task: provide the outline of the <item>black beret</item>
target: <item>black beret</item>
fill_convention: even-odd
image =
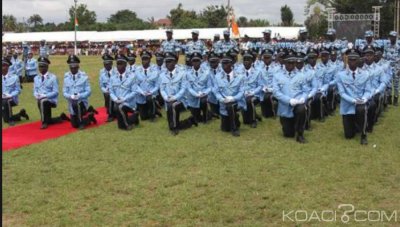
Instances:
[[[176,61],[178,59],[177,55],[173,52],[166,52],[164,55],[165,60],[174,60]]]
[[[102,57],[104,63],[108,62],[112,62],[114,59],[112,56],[107,53],[105,53]]]
[[[202,54],[199,52],[194,52],[190,55],[190,59],[191,61],[196,59],[201,60],[202,58]]]
[[[152,58],[152,53],[151,52],[147,50],[143,50],[140,54],[141,58],[148,57],[148,58]]]
[[[307,56],[318,56],[319,55],[319,51],[315,48],[309,48],[307,51]]]
[[[39,56],[38,63],[40,65],[49,65],[51,63],[48,58],[47,58],[43,56],[41,56],[40,58]]]
[[[68,60],[67,58],[67,63],[70,65],[78,65],[80,63],[80,59],[75,55],[69,55]]]
[[[126,56],[122,54],[118,54],[117,56],[116,54],[115,60],[118,62],[127,62],[128,61],[128,57],[126,57]]]

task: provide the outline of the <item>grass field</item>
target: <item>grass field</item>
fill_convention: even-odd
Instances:
[[[3,154],[2,170],[3,184],[3,225],[10,226],[278,226],[343,225],[339,217],[346,210],[337,208],[341,204],[353,204],[356,210],[381,210],[389,214],[397,210],[397,222],[356,222],[351,217],[349,226],[382,225],[395,226],[400,224],[400,147],[399,142],[400,120],[400,108],[390,107],[369,138],[369,146],[360,146],[358,137],[352,140],[344,140],[341,118],[338,113],[323,123],[313,122],[313,130],[304,134],[309,143],[301,145],[292,140],[283,138],[278,120],[264,119],[255,130],[243,125],[239,139],[219,130],[219,120],[187,130],[174,137],[170,135],[165,117],[158,119],[155,123],[141,122],[140,126],[131,131],[119,131],[115,122],[96,128],[81,131],[53,140],[11,151]],[[336,222],[303,222],[283,221],[282,212],[292,210],[305,210],[310,214],[314,210],[320,214],[324,210],[335,210],[339,213]],[[81,67],[91,78],[92,89],[91,104],[97,107],[103,106],[103,100],[98,84],[98,72],[102,65],[100,57],[81,57]],[[32,95],[32,84],[24,84],[19,108],[26,108],[33,121],[40,120],[39,113]],[[61,89],[63,74],[67,70],[66,57],[52,56],[50,70],[58,76]],[[60,95],[60,103],[53,115],[67,110],[65,99]]]

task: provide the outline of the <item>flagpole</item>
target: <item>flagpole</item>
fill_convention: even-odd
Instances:
[[[230,0],[228,0],[228,4],[227,8],[228,12],[228,20],[227,29],[230,33],[230,26],[231,22],[230,19],[231,21],[230,15],[231,17],[230,12],[231,14],[230,9]]]
[[[76,8],[77,0],[74,0],[75,5],[74,10],[74,54],[77,55],[77,31],[76,20],[77,22]]]

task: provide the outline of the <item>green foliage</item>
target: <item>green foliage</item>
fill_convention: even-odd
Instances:
[[[17,19],[12,15],[3,15],[2,18],[2,31],[14,31],[16,29],[17,25]]]
[[[41,16],[37,14],[35,14],[29,17],[27,23],[28,21],[28,24],[32,26],[33,24],[33,27],[38,27],[36,26],[41,25],[43,24],[43,20]]]
[[[96,23],[96,17],[97,17],[95,12],[88,9],[86,4],[79,4],[76,9],[76,15],[78,19],[79,29],[81,30],[85,30],[91,26],[89,25],[92,25]],[[69,9],[69,13],[70,17],[69,21],[71,25],[71,30],[73,30],[74,26],[74,12],[74,6],[73,6]]]
[[[221,5],[222,6],[214,5],[210,5],[205,8],[200,15],[200,20],[202,20],[206,25],[206,27],[210,28],[225,27],[227,26],[227,22],[226,20],[228,12],[227,8],[225,6]]]
[[[289,6],[285,5],[283,6],[282,6],[280,10],[281,10],[281,19],[282,21],[281,25],[284,26],[292,26],[294,22],[293,18],[293,14]]]
[[[304,23],[308,30],[309,37],[314,40],[324,36],[327,30],[327,23],[328,25],[327,16],[318,8],[320,7],[315,7],[313,13],[306,19]]]

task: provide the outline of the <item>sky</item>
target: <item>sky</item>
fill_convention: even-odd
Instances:
[[[227,4],[227,0],[143,0],[139,1],[133,0],[114,0],[110,1],[104,0],[78,0],[78,4],[80,3],[88,5],[88,9],[96,12],[98,22],[105,22],[109,16],[119,10],[128,9],[136,12],[139,17],[145,20],[151,17],[158,19],[165,18],[169,13],[170,9],[176,8],[179,3],[183,3],[183,8],[189,10],[194,10],[198,13],[208,5],[216,5]],[[69,17],[68,10],[75,2],[72,0],[2,0],[3,14],[13,14],[19,22],[25,20],[34,14],[39,14],[43,19],[45,23],[50,22],[58,23],[67,21]],[[266,19],[272,23],[278,23],[281,21],[280,16],[280,7],[286,4],[291,8],[294,15],[295,22],[301,24],[305,21],[304,10],[307,0],[230,0],[231,4],[234,8],[236,17],[244,16],[250,19]]]

